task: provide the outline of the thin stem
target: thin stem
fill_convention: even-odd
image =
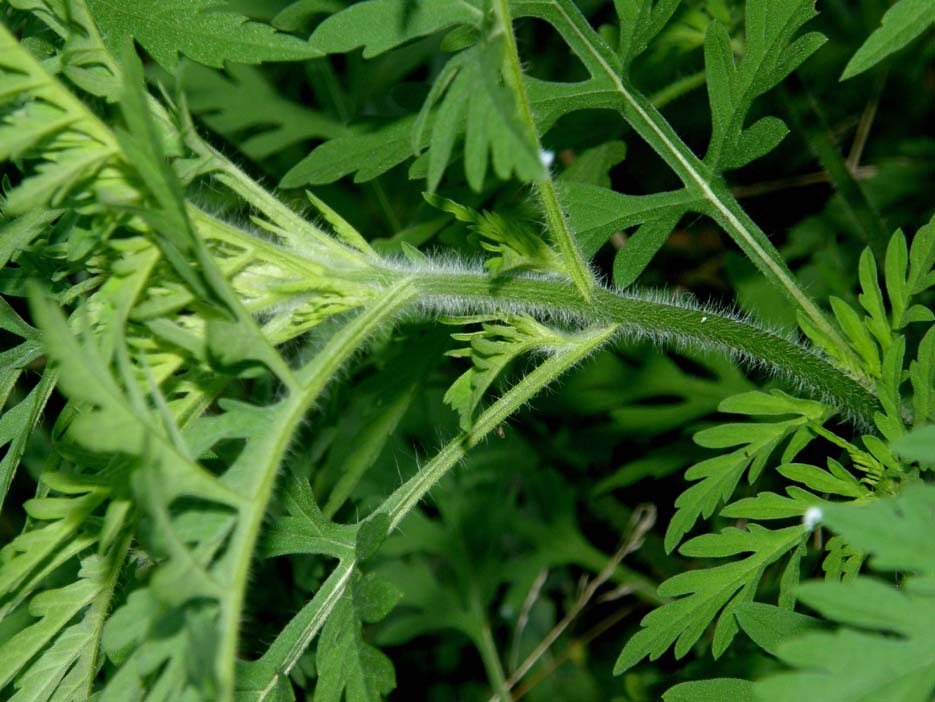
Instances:
[[[842,155],[820,106],[806,86],[804,98],[797,100],[786,91],[784,95],[793,126],[802,136],[828,176],[854,221],[856,231],[863,242],[870,246],[877,260],[883,260],[889,236],[879,213],[870,201],[856,176],[855,170]],[[859,142],[861,138],[859,133],[854,143]]]
[[[395,529],[409,512],[419,503],[426,493],[446,475],[466,454],[468,449],[474,446],[540,391],[609,340],[618,329],[616,325],[583,332],[570,344],[547,359],[522,379],[478,417],[470,430],[460,435],[450,442],[417,474],[388,497],[378,510],[390,516],[390,530]]]
[[[737,185],[732,187],[731,191],[735,198],[741,199],[760,196],[774,192],[789,189],[833,182],[832,175],[823,170],[790,177],[774,179],[746,185]],[[879,173],[877,166],[859,166],[853,172],[854,180],[861,181],[876,177]]]
[[[878,109],[880,98],[886,82],[887,75],[885,70],[876,83],[874,94],[867,104],[860,118],[851,148],[847,158],[847,164],[850,171],[854,174],[858,169],[865,146]]]
[[[197,154],[206,160],[215,171],[214,178],[261,212],[280,228],[294,248],[302,249],[310,244],[314,244],[338,259],[351,264],[359,264],[367,258],[360,253],[344,246],[335,239],[300,216],[271,193],[266,190],[220,153],[201,139],[195,131],[192,124],[184,126],[187,145]]]
[[[549,573],[548,569],[543,568],[537,576],[532,585],[522,606],[513,635],[510,653],[509,667],[511,671],[515,671],[519,664],[519,648],[521,641],[522,635],[526,628],[532,608],[538,600]]]
[[[650,505],[637,509],[631,518],[631,530],[627,537],[605,566],[584,588],[576,601],[559,623],[555,626],[511,675],[506,682],[506,690],[512,690],[581,613],[599,590],[612,576],[623,559],[641,546],[646,535],[655,523],[656,515],[655,508]],[[488,702],[497,702],[496,697],[492,697]]]
[[[658,109],[661,109],[671,102],[688,93],[706,84],[706,72],[702,70],[692,74],[681,78],[669,84],[649,97],[650,102]]]
[[[489,313],[501,315],[528,314],[581,326],[620,324],[623,332],[633,337],[723,351],[755,365],[769,368],[797,387],[821,398],[864,426],[871,426],[879,404],[865,379],[853,377],[808,349],[782,335],[693,303],[687,298],[666,298],[657,294],[618,293],[595,286],[590,301],[586,301],[564,281],[558,278],[523,276],[492,276],[485,272],[466,272],[460,267],[429,262],[414,267],[385,262],[379,267],[333,269],[328,272],[333,278],[378,287],[395,285],[404,279],[411,280],[415,294],[412,300],[414,306],[431,313],[460,314]],[[255,240],[249,233],[241,232],[244,242]],[[228,237],[236,237],[236,230],[228,228]]]
[[[133,531],[128,531],[110,547],[107,554],[109,568],[108,573],[100,594],[86,612],[84,621],[90,624],[94,632],[89,638],[92,644],[83,651],[82,656],[87,658],[90,662],[87,666],[88,677],[82,681],[82,689],[87,699],[91,698],[95,680],[99,671],[99,657],[101,641],[101,636],[107,617],[110,612],[114,593],[133,539]]]
[[[477,610],[476,615],[482,622],[475,644],[481,656],[491,686],[495,691],[495,695],[491,698],[493,702],[511,702],[512,700],[500,657],[494,641],[488,620],[482,607],[478,604],[475,608]]]
[[[582,297],[586,300],[590,300],[591,290],[596,282],[581,253],[560,204],[554,181],[546,164],[543,177],[535,183],[549,230],[565,263],[565,267]],[[495,0],[494,8],[506,41],[505,67],[509,84],[514,93],[520,116],[538,153],[544,153],[523,78],[523,74],[510,12],[508,0]]]

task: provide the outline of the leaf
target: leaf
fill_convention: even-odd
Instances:
[[[621,290],[628,287],[635,282],[649,264],[654,256],[662,247],[683,214],[677,210],[669,210],[665,216],[655,221],[642,224],[636,231],[625,245],[618,250],[614,258],[613,275],[614,286]]]
[[[308,43],[323,54],[346,53],[363,46],[363,58],[371,58],[418,37],[425,36],[456,25],[465,25],[479,27],[484,15],[483,5],[476,0],[365,0],[329,17],[316,28]]]
[[[483,323],[480,331],[452,334],[453,339],[470,343],[468,347],[448,352],[448,356],[471,359],[472,366],[456,379],[444,396],[445,403],[458,413],[461,428],[466,431],[472,426],[473,413],[491,384],[510,362],[522,354],[547,346],[556,346],[564,344],[564,339],[560,334],[545,327],[530,317],[517,317],[508,324],[494,323]]]
[[[611,140],[589,149],[584,150],[575,156],[574,160],[558,177],[558,182],[569,183],[582,183],[607,189],[611,188],[610,170],[625,159],[627,149],[624,141]]]
[[[97,638],[117,581],[130,536],[125,527],[126,510],[109,505],[103,520],[112,536],[94,527],[99,521],[92,516],[109,495],[106,487],[87,477],[46,472],[42,479],[56,494],[26,502],[27,510],[34,519],[26,530],[0,552],[0,593],[3,597],[0,621],[26,601],[34,621],[0,644],[0,686],[5,686],[15,675],[16,702],[79,699],[87,694],[98,671]],[[64,585],[55,588],[48,583],[73,568],[76,555],[82,557],[77,573]],[[97,541],[98,553],[87,553]]]
[[[619,53],[625,66],[629,65],[635,57],[644,52],[650,43],[662,30],[679,6],[681,0],[615,0],[614,5],[618,16],[620,31]]]
[[[917,358],[910,363],[909,373],[913,391],[912,403],[914,414],[914,424],[920,424],[932,421],[935,417],[935,327],[931,327],[919,344]]]
[[[272,25],[281,30],[293,32],[302,30],[309,18],[322,14],[334,14],[346,8],[340,0],[295,0],[278,12],[272,20]]]
[[[935,21],[935,6],[928,0],[899,0],[883,14],[882,25],[873,32],[849,61],[841,77],[842,81],[860,74],[876,65],[893,53],[902,49],[931,26]]]
[[[720,504],[731,496],[744,472],[749,469],[751,483],[756,479],[774,449],[809,422],[820,419],[826,412],[820,403],[798,400],[774,391],[770,394],[759,392],[745,393],[722,401],[720,411],[755,415],[799,414],[797,418],[776,422],[724,424],[695,434],[695,443],[708,448],[724,448],[740,446],[734,451],[707,459],[696,464],[686,471],[685,478],[689,480],[700,480],[682,493],[675,502],[677,510],[666,531],[665,542],[666,551],[671,552],[700,517],[709,518]]]
[[[890,303],[894,325],[898,328],[898,322],[901,318],[908,304],[910,295],[906,281],[908,266],[908,249],[905,236],[901,230],[897,230],[890,239],[886,252],[884,268],[886,287]]]
[[[278,33],[270,26],[253,21],[229,8],[226,3],[218,0],[128,0],[87,0],[95,19],[113,53],[119,55],[131,39],[135,39],[156,61],[170,72],[176,72],[179,53],[205,65],[221,68],[225,61],[253,64],[269,61],[299,61],[322,55],[309,44],[289,35]]]
[[[106,499],[109,490],[98,482],[48,471],[42,477],[43,483],[62,495],[39,497],[25,503],[24,508],[35,520],[31,526],[3,547],[0,571],[0,593],[4,598],[0,611],[0,616],[4,616],[40,589],[48,575],[70,559],[81,553],[95,542],[94,537],[80,533],[86,521]]]
[[[780,645],[791,638],[821,628],[821,620],[777,606],[755,602],[747,602],[738,606],[735,613],[740,628],[761,648],[775,656]]]
[[[395,673],[391,662],[386,656],[363,640],[361,620],[370,617],[380,618],[392,608],[398,599],[398,591],[386,589],[385,581],[366,579],[347,589],[323,628],[319,640],[316,661],[318,677],[313,699],[323,702],[339,702],[342,698],[348,702],[380,702],[396,685]]]
[[[505,47],[501,37],[489,44],[480,43],[452,57],[435,80],[414,127],[413,144],[416,148],[429,133],[428,188],[434,191],[448,165],[456,139],[464,134],[464,164],[467,180],[472,189],[479,192],[483,187],[489,159],[493,161],[493,169],[498,177],[505,180],[514,174],[525,183],[541,179],[546,171],[532,137],[518,118],[515,97],[503,82],[500,68]],[[435,118],[429,129],[428,120],[434,110]]]
[[[142,452],[147,440],[147,422],[140,418],[138,408],[131,405],[124,391],[115,380],[100,353],[90,340],[79,340],[75,338],[58,308],[37,295],[33,300],[33,315],[43,333],[47,352],[51,359],[59,364],[59,386],[69,398],[85,405],[69,426],[69,434],[93,450],[116,452],[124,451],[131,454]]]
[[[910,295],[917,295],[934,286],[935,286],[935,242],[935,215],[928,223],[918,229],[912,241],[909,256],[909,270],[907,278],[907,288]]]
[[[333,517],[352,495],[368,470],[372,469],[408,410],[417,397],[428,372],[435,365],[450,342],[447,335],[418,337],[418,349],[407,343],[401,352],[387,357],[385,369],[355,387],[353,395],[344,406],[329,450],[319,469],[318,483],[330,486],[322,511],[328,518]]]
[[[590,259],[613,233],[646,223],[667,223],[678,220],[683,214],[701,205],[701,200],[687,189],[646,195],[625,195],[603,187],[577,182],[566,182],[561,185],[562,199],[567,208],[569,221],[578,239],[583,255]],[[629,246],[624,246],[620,251],[625,251]]]
[[[798,463],[788,463],[777,466],[776,471],[790,480],[801,483],[810,489],[818,493],[827,493],[854,498],[864,497],[868,491],[855,478],[838,464],[829,459],[829,467],[833,465],[839,469],[833,474],[814,465]]]
[[[355,174],[354,182],[359,183],[368,181],[402,163],[413,155],[411,135],[416,116],[408,116],[385,124],[370,127],[357,125],[358,133],[337,137],[323,143],[288,171],[281,180],[280,187],[287,188],[331,183],[351,173]]]
[[[872,251],[868,248],[862,252],[859,263],[859,279],[862,291],[858,297],[858,301],[867,313],[864,322],[885,353],[892,341],[892,336],[888,317],[884,306],[882,292],[880,288],[876,263]]]
[[[127,49],[124,58],[125,81],[121,105],[129,131],[119,135],[120,145],[142,181],[151,202],[140,213],[154,231],[156,242],[168,262],[199,300],[215,307],[207,312],[205,324],[208,350],[215,361],[222,365],[259,362],[271,369],[288,385],[292,382],[291,370],[261,331],[251,315],[247,312],[195,230],[189,217],[181,184],[167,163],[154,120],[146,103],[141,64],[134,49]]]
[[[615,676],[625,672],[646,657],[654,660],[675,643],[675,658],[682,658],[700,638],[710,623],[717,619],[711,651],[716,658],[724,651],[738,630],[734,612],[739,604],[752,601],[765,568],[799,545],[807,533],[800,525],[772,532],[755,524],[749,524],[747,530],[728,528],[717,534],[702,535],[685,543],[679,551],[689,557],[723,557],[744,553],[751,553],[745,559],[710,568],[680,573],[664,582],[659,588],[659,596],[676,598],[647,614],[641,622],[641,630],[631,637],[618,658],[614,668]]]
[[[230,142],[252,159],[260,160],[273,156],[290,147],[314,139],[331,139],[347,134],[347,128],[333,118],[285,98],[267,81],[259,70],[250,66],[235,64],[227,65],[224,73],[194,63],[185,66],[180,73],[189,108],[212,129],[228,138]]]
[[[848,581],[857,576],[866,555],[847,543],[842,537],[835,535],[826,542],[825,550],[827,554],[822,563],[822,569],[825,573],[825,579],[835,581]]]
[[[840,298],[832,296],[829,300],[836,319],[853,347],[860,355],[871,377],[878,377],[882,373],[880,352],[869,331],[855,311]]]
[[[753,693],[753,683],[745,680],[730,678],[715,679],[694,681],[679,684],[667,690],[661,698],[666,702],[721,702],[726,699],[735,702],[756,702]]]
[[[861,505],[828,505],[822,522],[857,548],[870,553],[870,567],[877,571],[901,571],[899,588],[891,580],[862,575],[848,582],[807,582],[798,587],[801,600],[840,627],[836,631],[808,633],[783,642],[778,646],[778,655],[793,670],[772,675],[755,684],[757,699],[766,702],[789,702],[806,697],[836,702],[867,698],[884,702],[928,702],[935,687],[935,666],[929,653],[935,646],[935,599],[931,585],[935,576],[935,549],[930,538],[935,510],[935,487],[915,484],[896,496]]]
[[[19,463],[27,447],[28,442],[52,392],[56,380],[54,374],[47,372],[27,396],[13,406],[6,409],[0,417],[0,449],[6,449],[0,462],[0,508],[2,506]],[[7,400],[0,391],[0,407]],[[0,383],[5,380],[7,379],[0,375]],[[15,376],[9,384],[15,383]]]
[[[556,273],[564,271],[560,257],[527,222],[514,217],[510,218],[495,212],[477,212],[452,200],[428,193],[423,196],[432,206],[451,214],[460,221],[468,224],[470,230],[481,238],[479,246],[495,255],[484,260],[484,267],[496,275],[525,270]]]
[[[728,359],[706,352],[686,349],[676,353],[661,354],[640,352],[628,360],[606,356],[600,357],[568,379],[558,393],[564,407],[585,415],[597,415],[607,411],[622,431],[648,439],[689,425],[715,411],[725,398],[754,387],[737,367]],[[682,465],[690,465],[700,452],[681,449]],[[685,368],[686,364],[701,371],[691,372]]]
[[[0,685],[5,686],[10,682],[14,675],[26,665],[30,659],[51,643],[61,630],[65,629],[68,623],[94,600],[100,590],[99,584],[90,579],[82,579],[60,588],[46,591],[34,597],[30,603],[30,612],[38,621],[14,635],[0,647]]]
[[[265,558],[289,554],[321,554],[342,560],[353,559],[355,552],[356,528],[352,525],[337,524],[325,518],[315,500],[308,480],[297,476],[290,476],[285,493],[282,499],[288,514],[279,516],[264,533],[260,550]]]
[[[795,37],[801,27],[817,14],[812,0],[751,0],[745,4],[746,47],[739,65],[735,60],[729,35],[721,23],[714,21],[709,24],[704,46],[706,73],[712,120],[712,136],[705,159],[705,164],[718,171],[739,168],[769,152],[780,142],[788,131],[782,121],[774,117],[765,117],[744,129],[744,121],[754,99],[776,85],[822,45],[826,38],[815,32]]]
[[[4,109],[0,123],[0,151],[21,153],[23,160],[37,161],[34,171],[6,193],[3,209],[6,218],[24,215],[22,225],[7,225],[4,233],[18,236],[9,243],[0,244],[0,251],[6,258],[10,253],[6,249],[28,233],[37,221],[49,220],[48,210],[57,208],[67,201],[80,198],[84,188],[115,158],[116,146],[113,136],[100,122],[97,117],[79,102],[32,57],[4,26],[0,25],[0,106],[6,107],[15,101],[20,109]]]
[[[732,518],[761,520],[782,519],[787,519],[791,517],[802,517],[809,508],[821,502],[817,497],[799,488],[792,486],[786,488],[787,496],[783,496],[770,492],[760,492],[754,497],[740,499],[732,503],[720,511],[721,516]]]
[[[282,188],[329,183],[350,173],[356,173],[355,182],[365,182],[383,173],[429,145],[428,164],[429,191],[435,189],[449,160],[456,136],[465,133],[465,167],[470,185],[480,190],[491,154],[498,177],[508,178],[512,172],[529,181],[543,172],[538,154],[516,122],[512,96],[501,84],[499,65],[503,42],[498,41],[491,45],[478,44],[456,55],[443,68],[417,118],[406,117],[364,134],[334,138],[316,149],[282,178]],[[309,43],[325,54],[350,52],[363,45],[365,58],[371,58],[416,38],[458,25],[480,28],[485,12],[476,0],[366,0],[329,17],[316,28]]]
[[[926,466],[935,466],[935,425],[928,424],[916,427],[909,433],[895,441],[891,446],[894,452],[906,460],[918,462]]]

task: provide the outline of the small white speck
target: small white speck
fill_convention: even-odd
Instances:
[[[541,150],[539,154],[540,161],[545,168],[550,168],[554,160],[555,156],[554,152],[550,150]]]
[[[806,510],[803,516],[803,525],[807,531],[812,531],[822,520],[824,515],[822,509],[816,506],[812,506]]]
[[[701,323],[703,324],[704,323],[708,320],[708,317],[707,316],[703,316],[701,319]]]

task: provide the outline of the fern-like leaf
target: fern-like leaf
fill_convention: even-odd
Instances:
[[[752,600],[765,569],[801,543],[807,533],[800,525],[772,531],[751,523],[746,530],[731,527],[718,534],[701,535],[684,544],[680,551],[690,557],[724,557],[744,553],[751,554],[741,560],[708,569],[685,572],[667,580],[659,589],[660,596],[679,598],[656,609],[642,620],[642,629],[629,640],[616,663],[615,674],[620,674],[647,656],[653,661],[674,643],[676,658],[684,656],[698,640],[712,621],[717,618],[712,649],[716,657],[724,651],[738,630],[733,613],[738,604]]]
[[[749,470],[749,478],[752,483],[761,472],[775,449],[788,439],[796,437],[784,455],[787,461],[814,437],[807,429],[810,422],[821,422],[830,415],[828,409],[822,403],[796,399],[775,390],[772,394],[752,392],[729,398],[721,403],[719,411],[741,413],[753,416],[770,416],[793,415],[793,418],[769,422],[724,424],[695,434],[695,441],[703,447],[720,449],[738,446],[732,451],[700,462],[687,470],[684,476],[690,480],[700,480],[679,496],[675,503],[677,510],[669,524],[665,539],[666,550],[672,551],[700,517],[709,518],[719,506],[732,495],[745,471]]]
[[[535,349],[555,348],[564,344],[566,340],[563,336],[528,317],[515,318],[510,324],[483,323],[481,331],[452,334],[456,340],[470,342],[468,347],[448,352],[449,356],[471,358],[472,366],[455,380],[444,396],[445,401],[458,413],[461,427],[466,431],[470,428],[474,411],[493,382],[512,360]]]

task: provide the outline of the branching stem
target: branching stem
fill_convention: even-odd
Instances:
[[[582,297],[589,301],[594,283],[594,278],[582,255],[559,202],[557,190],[547,164],[545,164],[543,177],[535,183],[548,227],[563,259],[567,271]],[[508,82],[515,95],[520,117],[538,153],[542,155],[543,149],[524,82],[508,0],[495,0],[494,8],[506,41],[506,51],[505,64]]]
[[[468,448],[474,446],[541,390],[612,338],[618,328],[610,326],[580,333],[570,345],[551,356],[509,390],[480,415],[471,430],[460,434],[448,444],[414,476],[391,495],[375,512],[390,516],[390,530],[395,529],[406,515],[418,504],[422,497],[464,457]],[[261,659],[252,664],[250,699],[260,702],[271,699],[279,675],[289,673],[320,630],[350,583],[356,564],[354,559],[342,560],[313,598],[286,626]],[[263,678],[262,683],[257,683],[256,678]]]
[[[414,293],[407,280],[403,280],[391,288],[379,302],[361,312],[334,335],[310,362],[297,373],[299,390],[291,394],[284,402],[273,425],[277,432],[271,439],[265,462],[255,470],[251,486],[252,500],[242,509],[229,551],[236,556],[231,580],[230,595],[222,602],[222,612],[219,679],[223,686],[221,699],[230,699],[233,693],[234,669],[240,625],[249,571],[260,529],[282,460],[299,424],[330,381],[353,354],[360,350],[377,329],[385,325],[412,301]]]

